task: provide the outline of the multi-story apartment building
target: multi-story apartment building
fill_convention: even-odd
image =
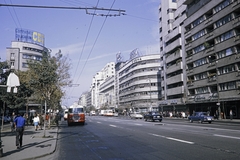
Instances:
[[[97,109],[99,109],[101,107],[99,103],[99,97],[100,93],[99,88],[100,88],[100,84],[103,83],[106,79],[115,75],[115,64],[114,62],[110,62],[106,64],[104,68],[95,75],[92,80],[91,91],[91,102],[92,100],[91,104]]]
[[[107,108],[114,109],[116,107],[115,98],[115,82],[114,84],[115,80],[115,76],[111,76],[113,77],[109,77],[104,81],[100,84],[99,91],[99,102],[98,102],[100,106],[100,108]]]
[[[187,111],[186,102],[185,88],[184,84],[185,80],[185,69],[183,53],[184,51],[182,45],[184,38],[182,32],[183,22],[186,17],[186,5],[183,4],[183,0],[176,1],[176,0],[165,0],[160,3],[159,9],[159,21],[160,27],[159,25],[160,43],[160,54],[162,62],[161,67],[162,72],[161,75],[161,81],[162,99],[159,103],[162,111],[176,112]]]
[[[86,107],[87,105],[87,98],[88,92],[83,92],[85,93],[82,93],[79,99],[78,104],[83,106]]]
[[[119,103],[118,107],[123,108],[127,111],[138,111],[145,112],[151,110],[158,110],[158,102],[161,98],[160,77],[159,64],[160,66],[160,58],[159,54],[154,54],[156,55],[151,55],[139,56],[132,58],[121,66],[119,66],[118,75],[119,80],[118,84],[119,92]]]
[[[240,35],[239,37],[240,29],[240,0],[185,0],[184,3],[187,7],[187,18],[184,22],[185,50],[187,83],[187,105],[192,113],[194,111],[210,111],[213,116],[217,110],[223,118],[229,118],[229,110],[233,110],[235,119],[240,117],[240,63]]]

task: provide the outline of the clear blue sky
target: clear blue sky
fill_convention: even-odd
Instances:
[[[72,65],[71,74],[74,84],[79,84],[79,87],[67,87],[63,89],[66,91],[66,96],[63,101],[63,105],[70,105],[79,98],[83,91],[89,91],[93,76],[104,67],[107,62],[116,62],[116,54],[120,51],[125,60],[129,60],[129,55],[131,51],[137,48],[142,55],[159,53],[159,37],[158,8],[161,0],[73,0],[0,0],[0,4],[19,4],[24,5],[59,6],[84,7],[91,7],[119,9],[126,11],[124,15],[113,17],[94,16],[86,14],[86,10],[46,9],[30,8],[8,7],[0,6],[0,53],[1,61],[6,60],[6,47],[10,47],[15,35],[15,28],[21,28],[41,32],[45,37],[45,47],[52,49],[52,55],[60,49],[64,55],[68,56]],[[103,14],[116,14],[116,12],[100,11],[96,11],[96,13]],[[89,12],[94,13],[94,10],[89,10]]]

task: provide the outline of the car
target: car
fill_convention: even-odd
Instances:
[[[162,115],[161,114],[157,112],[151,111],[152,112],[148,112],[148,113],[144,115],[144,119],[145,121],[149,121],[149,120],[154,122],[154,121],[158,120],[160,123],[162,120]]]
[[[90,111],[90,116],[95,116],[96,115],[95,111]]]
[[[134,112],[130,114],[131,119],[143,119],[143,115],[138,112]]]
[[[188,119],[192,124],[193,121],[197,121],[201,123],[205,122],[212,123],[210,122],[214,121],[214,117],[213,116],[209,116],[207,112],[195,112],[193,115],[188,117]]]

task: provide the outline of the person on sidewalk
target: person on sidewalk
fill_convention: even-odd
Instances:
[[[11,132],[14,132],[15,128],[15,126],[14,121],[16,117],[15,112],[12,113],[10,124],[11,126]]]
[[[40,121],[38,116],[37,115],[36,113],[33,119],[34,127],[35,127],[35,131],[37,131],[39,123],[39,121]]]
[[[14,121],[16,130],[16,143],[17,149],[20,149],[22,146],[23,135],[25,124],[25,118],[23,118],[23,113],[21,113],[20,116],[16,117]]]

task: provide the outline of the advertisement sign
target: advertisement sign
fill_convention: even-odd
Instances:
[[[44,46],[44,36],[43,34],[38,32],[25,29],[16,28],[15,31],[15,39],[16,41],[27,42],[37,44]]]

